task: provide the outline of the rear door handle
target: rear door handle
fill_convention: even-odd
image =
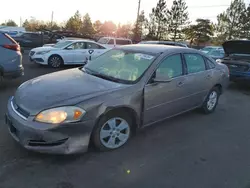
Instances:
[[[213,77],[211,75],[207,75],[206,78],[209,79]]]

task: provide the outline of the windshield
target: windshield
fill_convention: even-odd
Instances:
[[[126,81],[129,83],[131,83],[139,79],[154,60],[155,56],[142,53],[127,51],[114,49],[109,51],[90,62],[83,69],[109,77],[111,77],[117,79],[121,81]]]
[[[101,38],[97,41],[99,42],[97,43],[106,44],[109,42],[109,38]]]
[[[56,48],[62,48],[72,43],[72,41],[66,41],[60,40],[60,41],[56,43],[53,47]]]

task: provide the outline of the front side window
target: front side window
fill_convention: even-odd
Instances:
[[[154,60],[155,56],[147,54],[130,51],[113,49],[107,52],[95,59],[88,63],[84,68],[87,71],[92,72],[96,74],[100,74],[106,77],[116,78],[116,79],[124,81],[133,82],[140,78],[151,64]]]
[[[52,47],[57,48],[63,48],[72,43],[72,41],[67,41],[61,40],[59,41]]]
[[[203,71],[207,70],[206,69],[206,68],[204,60],[202,56],[198,54],[184,54],[185,60],[187,65],[188,73],[195,73]]]
[[[174,78],[183,75],[183,71],[182,60],[180,54],[176,54],[178,55],[173,55],[169,57],[168,57],[164,60],[163,61],[157,69],[156,71],[156,75],[161,74],[167,75],[170,78]]]
[[[68,47],[74,50],[81,49],[85,49],[85,45],[84,42],[78,42],[74,43]]]

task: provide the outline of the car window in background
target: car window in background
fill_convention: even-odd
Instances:
[[[62,40],[60,41],[53,46],[55,48],[61,48],[65,47],[73,42],[71,41],[64,41]]]
[[[86,48],[89,49],[103,49],[105,48],[97,44],[88,42],[86,44]]]
[[[114,39],[110,39],[108,43],[109,44],[114,44]]]
[[[207,55],[214,56],[223,56],[224,54],[224,52],[220,50],[211,50],[213,51],[209,51],[207,54]]]
[[[107,38],[103,37],[99,39],[98,42],[99,43],[103,44],[107,44],[109,40],[109,38]]]
[[[180,54],[176,54],[178,55],[173,55],[169,57],[164,60],[163,61],[157,69],[156,72],[156,74],[164,74],[168,75],[169,78],[172,78],[177,77],[183,75],[183,71],[182,60]]]
[[[124,40],[116,39],[116,44],[119,45],[126,45],[131,44],[129,40]]]
[[[188,72],[189,73],[194,73],[204,71],[206,70],[206,68],[204,60],[202,56],[198,54],[184,54],[185,59],[186,61]]]
[[[133,52],[129,52],[122,50],[111,50],[106,53],[93,60],[84,67],[86,70],[107,76],[119,79],[120,80],[132,82],[135,81],[143,75],[143,74],[153,61],[155,57],[156,56],[141,53]]]

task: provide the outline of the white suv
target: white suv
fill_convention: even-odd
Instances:
[[[99,39],[98,42],[99,43],[106,47],[107,48],[112,48],[118,46],[132,44],[132,41],[130,39],[122,38],[107,37],[103,37]]]

